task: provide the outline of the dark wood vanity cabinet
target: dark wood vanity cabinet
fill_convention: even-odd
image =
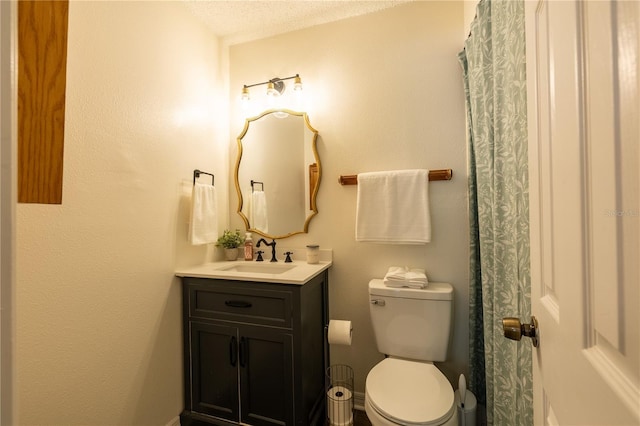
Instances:
[[[328,322],[327,307],[327,270],[302,285],[183,277],[184,366],[185,388],[185,409],[181,415],[181,425],[215,424],[220,425],[238,424],[261,425],[322,425],[325,420],[325,370],[328,363],[325,341],[325,326]]]

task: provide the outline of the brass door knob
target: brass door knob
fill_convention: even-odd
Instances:
[[[522,336],[530,337],[532,340],[533,347],[538,347],[538,323],[536,318],[532,315],[530,324],[521,324],[519,318],[511,317],[503,318],[503,328],[504,336],[509,339],[519,341],[521,340]]]

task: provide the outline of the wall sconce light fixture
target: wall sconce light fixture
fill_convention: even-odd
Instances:
[[[244,102],[250,100],[250,93],[249,88],[261,85],[267,85],[267,90],[266,92],[267,96],[274,97],[280,96],[285,90],[285,81],[288,80],[294,79],[294,91],[302,91],[302,83],[299,74],[290,77],[280,78],[276,77],[272,79],[267,81],[243,86],[241,94],[241,98]]]

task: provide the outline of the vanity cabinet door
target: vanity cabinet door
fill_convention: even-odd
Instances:
[[[293,364],[292,360],[293,336],[285,331],[249,326],[240,328],[239,355],[241,402],[241,422],[256,426],[287,425],[292,425],[294,416],[293,395],[294,384],[293,379]]]
[[[234,421],[239,420],[238,375],[238,354],[237,350],[238,334],[238,329],[234,327],[208,323],[190,322],[191,374],[191,410],[195,412],[214,416]]]

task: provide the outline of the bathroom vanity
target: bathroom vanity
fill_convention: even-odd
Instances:
[[[181,415],[181,425],[230,424],[269,425],[322,425],[325,421],[325,370],[328,365],[328,353],[325,341],[325,327],[328,322],[328,269],[332,262],[311,265],[297,261],[292,263],[218,262],[177,272],[182,281],[183,303],[185,409]]]

